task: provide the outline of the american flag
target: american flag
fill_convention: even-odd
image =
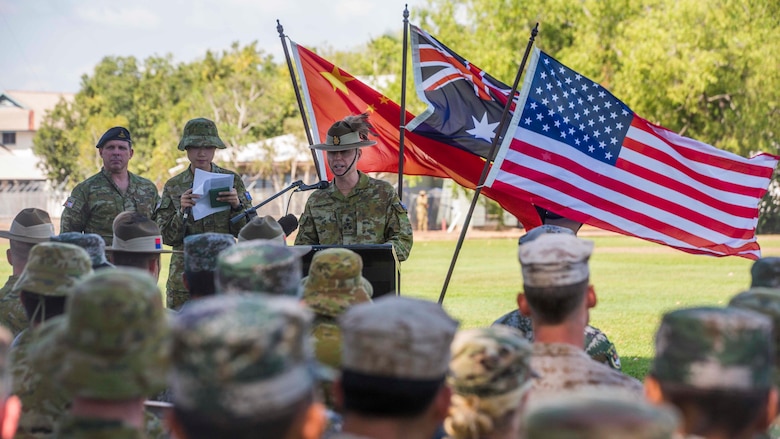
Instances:
[[[517,106],[523,110],[514,114],[511,126],[517,129],[504,140],[486,184],[497,190],[509,193],[571,219],[601,228],[663,244],[691,253],[719,256],[736,255],[752,259],[760,258],[760,250],[755,237],[759,203],[771,179],[779,157],[763,153],[748,159],[680,135],[644,120],[600,85],[563,65],[539,49],[535,48]]]

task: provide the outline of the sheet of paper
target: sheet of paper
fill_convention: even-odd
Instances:
[[[193,189],[193,193],[201,196],[192,209],[192,217],[196,221],[217,212],[228,210],[230,206],[211,207],[211,205],[208,194],[209,190],[213,188],[228,187],[233,188],[233,174],[210,173],[196,168],[194,174]]]

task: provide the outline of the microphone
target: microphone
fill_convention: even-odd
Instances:
[[[282,228],[285,236],[289,236],[291,233],[297,229],[299,224],[297,219],[295,215],[291,214],[288,214],[280,218],[277,221]]]
[[[330,183],[329,181],[321,181],[317,183],[310,185],[302,185],[298,187],[297,191],[304,191],[316,189],[325,189],[329,187]]]

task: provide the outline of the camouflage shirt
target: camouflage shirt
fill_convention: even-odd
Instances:
[[[643,396],[643,386],[638,380],[594,361],[582,350],[568,344],[558,343],[544,343],[534,342],[533,347],[533,354],[531,364],[532,369],[540,376],[534,380],[529,396],[529,400],[537,399],[574,390],[586,388],[601,388],[605,387],[620,388],[639,396]]]
[[[0,325],[4,326],[11,331],[14,336],[18,335],[21,331],[30,325],[23,307],[18,293],[12,291],[14,285],[19,277],[11,275],[5,285],[0,291]]]
[[[584,347],[586,352],[591,358],[616,370],[621,370],[621,366],[620,359],[616,350],[615,346],[600,329],[587,325],[584,330],[585,339]],[[521,314],[518,310],[514,310],[497,319],[492,325],[496,325],[500,324],[515,328],[521,331],[527,340],[533,342],[533,330],[531,318]]]
[[[159,419],[148,411],[144,411],[146,432],[124,424],[121,421],[113,420],[81,417],[65,414],[57,427],[56,437],[60,439],[68,438],[79,439],[162,439],[168,437],[163,428]]]
[[[165,184],[159,207],[154,214],[154,218],[161,230],[164,243],[173,247],[174,250],[183,250],[183,241],[185,236],[193,235],[207,232],[228,233],[237,236],[242,227],[246,224],[246,219],[230,225],[230,218],[238,213],[230,209],[210,215],[197,221],[190,215],[185,222],[180,211],[180,200],[182,194],[193,186],[194,172],[189,168],[183,172],[171,178]],[[184,260],[183,253],[174,253],[171,257],[169,275],[167,283],[167,307],[172,308],[178,308],[189,298],[189,294],[183,284],[182,277],[184,270]],[[231,171],[212,164],[212,173],[232,174],[234,178],[234,186],[238,194],[243,210],[251,207],[244,184],[239,175]]]
[[[298,234],[294,245],[317,245],[383,244],[392,243],[400,262],[408,258],[413,242],[412,230],[406,207],[401,202],[396,192],[389,183],[369,177],[365,173],[359,172],[359,182],[346,197],[332,183],[328,188],[315,191],[308,200],[303,214],[300,218]]]
[[[30,362],[28,354],[31,347],[38,335],[39,331],[28,328],[21,332],[14,341],[9,357],[13,382],[13,388],[12,393],[18,396],[22,403],[22,411],[16,438],[52,438],[57,423],[66,411],[70,403],[63,387],[57,384],[50,375],[36,370]]]
[[[123,211],[136,211],[151,218],[159,199],[157,187],[149,180],[128,172],[129,176],[129,184],[126,192],[122,193],[112,180],[110,174],[103,168],[99,173],[95,174],[77,185],[64,205],[64,209],[61,220],[60,233],[71,232],[96,233],[103,237],[107,246],[111,246],[113,238],[112,226],[114,218]]]

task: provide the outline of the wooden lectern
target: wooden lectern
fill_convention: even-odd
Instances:
[[[363,261],[363,270],[362,275],[372,284],[374,292],[373,299],[386,294],[400,294],[400,274],[398,258],[392,244],[362,244],[360,245],[313,245],[311,251],[302,257],[303,269],[303,276],[307,275],[314,254],[318,251],[330,248],[347,248],[359,254]]]

